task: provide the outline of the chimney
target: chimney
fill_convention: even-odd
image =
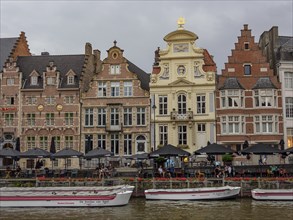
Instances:
[[[100,58],[101,52],[97,49],[93,51],[95,58],[97,61],[101,59]]]
[[[49,56],[50,55],[49,52],[41,52],[41,56]]]
[[[248,24],[244,24],[244,30],[248,30]]]
[[[87,42],[85,46],[85,55],[92,55],[92,45],[91,44]]]

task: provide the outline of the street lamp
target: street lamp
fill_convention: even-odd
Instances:
[[[154,150],[156,150],[156,130],[155,117],[155,113],[156,105],[154,104],[152,107],[153,111],[153,115],[154,119],[153,123],[154,127],[154,138],[153,141],[154,139],[153,147],[154,145]],[[155,103],[155,99],[154,98],[154,103]]]

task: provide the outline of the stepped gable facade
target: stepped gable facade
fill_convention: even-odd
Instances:
[[[5,94],[5,105],[13,110],[13,112],[5,112],[2,116],[4,137],[8,133],[20,138],[20,147],[21,152],[36,147],[49,151],[52,140],[54,136],[56,151],[67,147],[80,151],[80,82],[83,75],[93,68],[89,67],[91,55],[82,54],[78,55],[51,55],[44,51],[41,56],[19,56],[14,60],[10,59],[5,65],[3,72],[3,77],[10,76],[15,76],[16,93],[17,101],[13,101],[11,97]],[[21,161],[27,167],[33,167],[32,160]],[[58,165],[58,160],[55,161],[56,165]]]
[[[178,21],[178,29],[168,34],[163,38],[166,43],[166,49],[162,49],[158,48],[155,52],[155,60],[151,76],[150,87],[150,94],[152,101],[151,107],[152,107],[151,121],[152,125],[152,133],[155,134],[152,140],[152,148],[157,149],[166,144],[170,144],[186,150],[192,153],[196,150],[207,145],[207,142],[215,142],[215,114],[214,97],[215,87],[216,65],[212,57],[207,50],[197,47],[196,42],[198,36],[194,33],[184,28],[184,19],[180,18]]]
[[[149,75],[134,64],[124,57],[122,49],[117,46],[115,40],[113,46],[107,52],[107,57],[96,67],[96,71],[89,84],[89,90],[83,91],[81,101],[82,105],[81,140],[82,148],[85,153],[94,148],[100,147],[112,152],[117,156],[131,155],[136,153],[149,152],[150,150],[149,144],[150,140],[150,124],[149,120],[150,116],[149,83]]]
[[[241,31],[241,36],[239,36],[231,55],[228,57],[228,61],[225,65],[225,69],[222,70],[222,74],[218,76],[218,81],[216,95],[217,133],[217,141],[222,144],[231,146],[238,151],[242,149],[245,141],[251,144],[263,142],[273,145],[278,145],[283,136],[283,126],[281,85],[270,66],[251,33],[248,25],[244,25],[244,27]]]

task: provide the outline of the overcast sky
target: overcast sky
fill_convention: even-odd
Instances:
[[[218,73],[220,73],[231,52],[244,24],[248,24],[257,43],[262,32],[268,30],[273,26],[279,26],[279,36],[293,36],[293,0],[268,0],[258,1],[254,0],[248,1],[216,1],[139,1],[56,1],[26,1],[0,0],[1,16],[0,38],[18,37],[21,31],[25,31],[31,53],[38,55],[45,50],[52,54],[79,54],[84,53],[85,42],[91,42],[93,49],[99,49],[102,53],[102,60],[106,55],[106,50],[113,46],[113,41],[117,40],[117,45],[124,50],[124,56],[139,67],[147,72],[151,72],[155,51],[158,46],[164,49],[166,45],[163,39],[167,34],[177,29],[177,20],[181,15],[186,19],[185,29],[196,33],[199,38],[196,42],[197,46],[208,50],[217,64]]]

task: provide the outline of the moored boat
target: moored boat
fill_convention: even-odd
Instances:
[[[257,188],[252,190],[251,191],[252,198],[256,200],[278,200],[293,201],[293,189],[261,189]]]
[[[130,198],[134,188],[133,186],[125,185],[126,186],[106,187],[6,187],[0,188],[0,207],[84,207],[93,206],[97,207],[114,206],[120,206],[128,204]]]
[[[146,199],[153,200],[213,200],[226,199],[233,198],[237,197],[240,191],[240,187],[222,186],[224,187],[213,187],[195,188],[173,189],[153,189],[145,190],[145,195]]]

